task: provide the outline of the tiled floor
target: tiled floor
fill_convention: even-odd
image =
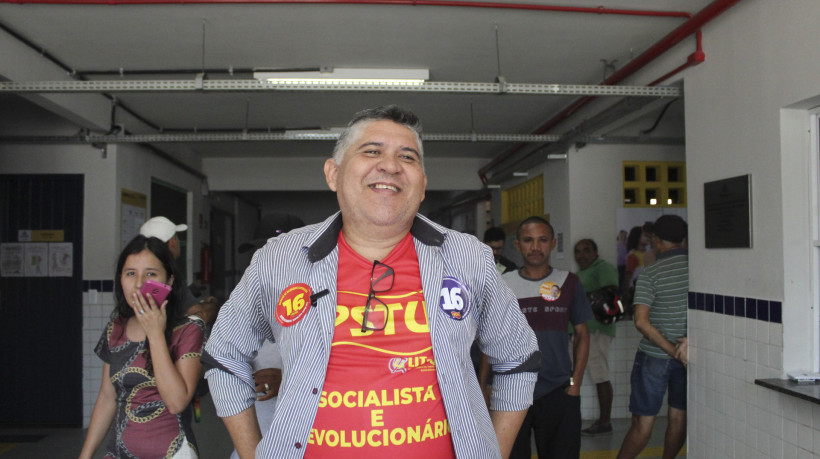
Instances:
[[[582,436],[581,454],[580,459],[606,459],[615,458],[623,440],[629,428],[631,421],[630,419],[612,419],[613,433],[605,435],[600,435],[593,437]],[[653,432],[649,444],[645,450],[637,457],[644,458],[661,458],[663,450],[663,442],[667,421],[666,417],[658,417],[654,425]],[[682,458],[686,457],[686,446],[677,457]],[[584,421],[584,427],[591,425],[592,421]]]
[[[82,446],[85,433],[83,429],[14,429],[4,428],[0,430],[0,435],[47,435],[37,442],[0,443],[0,459],[19,459],[46,458],[51,459],[76,458]],[[221,422],[215,414],[210,398],[206,397],[202,404],[202,421],[194,426],[195,432],[203,459],[219,459],[228,458],[232,450],[230,440]],[[629,426],[629,419],[615,419],[613,423],[613,434],[591,437],[582,437],[582,448],[581,459],[605,459],[614,458]],[[666,422],[666,418],[659,418],[656,423],[650,443],[640,458],[661,458],[663,438]],[[679,457],[686,457],[685,448]],[[588,425],[590,421],[585,421],[584,426]],[[97,458],[102,457],[98,452]]]
[[[12,443],[0,443],[0,459],[63,459],[76,458],[81,450],[85,435],[85,429],[17,429],[1,428],[0,435],[31,434],[46,434],[46,437],[36,442]],[[202,418],[201,423],[194,423],[194,432],[196,436],[202,459],[227,459],[233,450],[232,444],[221,420],[217,417],[210,397],[206,396],[202,400],[201,406]],[[102,447],[95,456],[95,459],[102,458]]]

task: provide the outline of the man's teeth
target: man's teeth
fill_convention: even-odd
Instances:
[[[398,188],[394,186],[382,184],[375,184],[373,187],[377,189],[386,189],[391,190],[395,192],[398,192]]]

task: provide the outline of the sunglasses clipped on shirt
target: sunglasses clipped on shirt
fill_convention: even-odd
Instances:
[[[376,293],[383,293],[389,291],[393,286],[395,275],[393,268],[376,260],[373,264],[371,272],[370,285],[367,301],[363,315],[361,332],[383,330],[386,326],[389,314],[389,310],[387,306],[383,301],[376,297]]]

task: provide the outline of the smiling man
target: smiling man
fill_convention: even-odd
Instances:
[[[506,457],[529,405],[540,361],[535,336],[518,308],[512,292],[499,278],[490,249],[473,237],[440,227],[417,213],[426,188],[419,120],[411,113],[394,105],[359,112],[338,141],[333,155],[323,166],[329,188],[336,192],[341,211],[322,222],[278,236],[256,252],[249,268],[219,315],[204,358],[214,367],[207,374],[217,408],[241,457],[278,458],[303,457],[471,457]],[[269,431],[261,433],[255,419],[253,380],[249,362],[265,339],[274,339],[280,346],[283,362],[283,378],[273,422]],[[488,415],[468,353],[475,339],[496,371],[491,411]]]

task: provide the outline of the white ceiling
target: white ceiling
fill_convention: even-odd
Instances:
[[[291,4],[273,3],[106,5],[79,5],[0,3],[0,25],[35,56],[39,49],[54,61],[64,65],[86,79],[192,79],[204,68],[208,79],[252,78],[245,70],[256,68],[378,67],[377,68],[428,68],[432,82],[494,82],[500,75],[511,83],[597,84],[686,21],[678,18],[472,7],[353,4]],[[117,97],[116,123],[133,119],[124,109],[166,132],[268,130],[339,127],[361,108],[391,103],[408,106],[422,119],[427,133],[530,133],[579,97],[426,93],[274,92],[168,93],[146,92],[111,94]],[[326,142],[196,142],[183,147],[201,157],[282,156],[327,156],[332,146]],[[485,158],[488,162],[510,147],[509,143],[431,142],[424,145],[427,156]],[[697,13],[711,2],[707,0],[609,0],[605,8]],[[21,73],[31,80],[44,80],[36,69],[20,72],[19,63],[0,58],[0,78],[18,80]],[[598,8],[598,1],[502,2]],[[147,126],[125,121],[129,133],[156,133]],[[8,110],[15,98],[0,94],[0,111]],[[615,67],[606,70],[603,60],[614,63]],[[658,111],[647,116],[650,127]],[[0,56],[8,42],[0,41]],[[181,147],[158,144],[160,149]],[[146,76],[145,71],[164,72]],[[694,51],[694,37],[688,39]]]

